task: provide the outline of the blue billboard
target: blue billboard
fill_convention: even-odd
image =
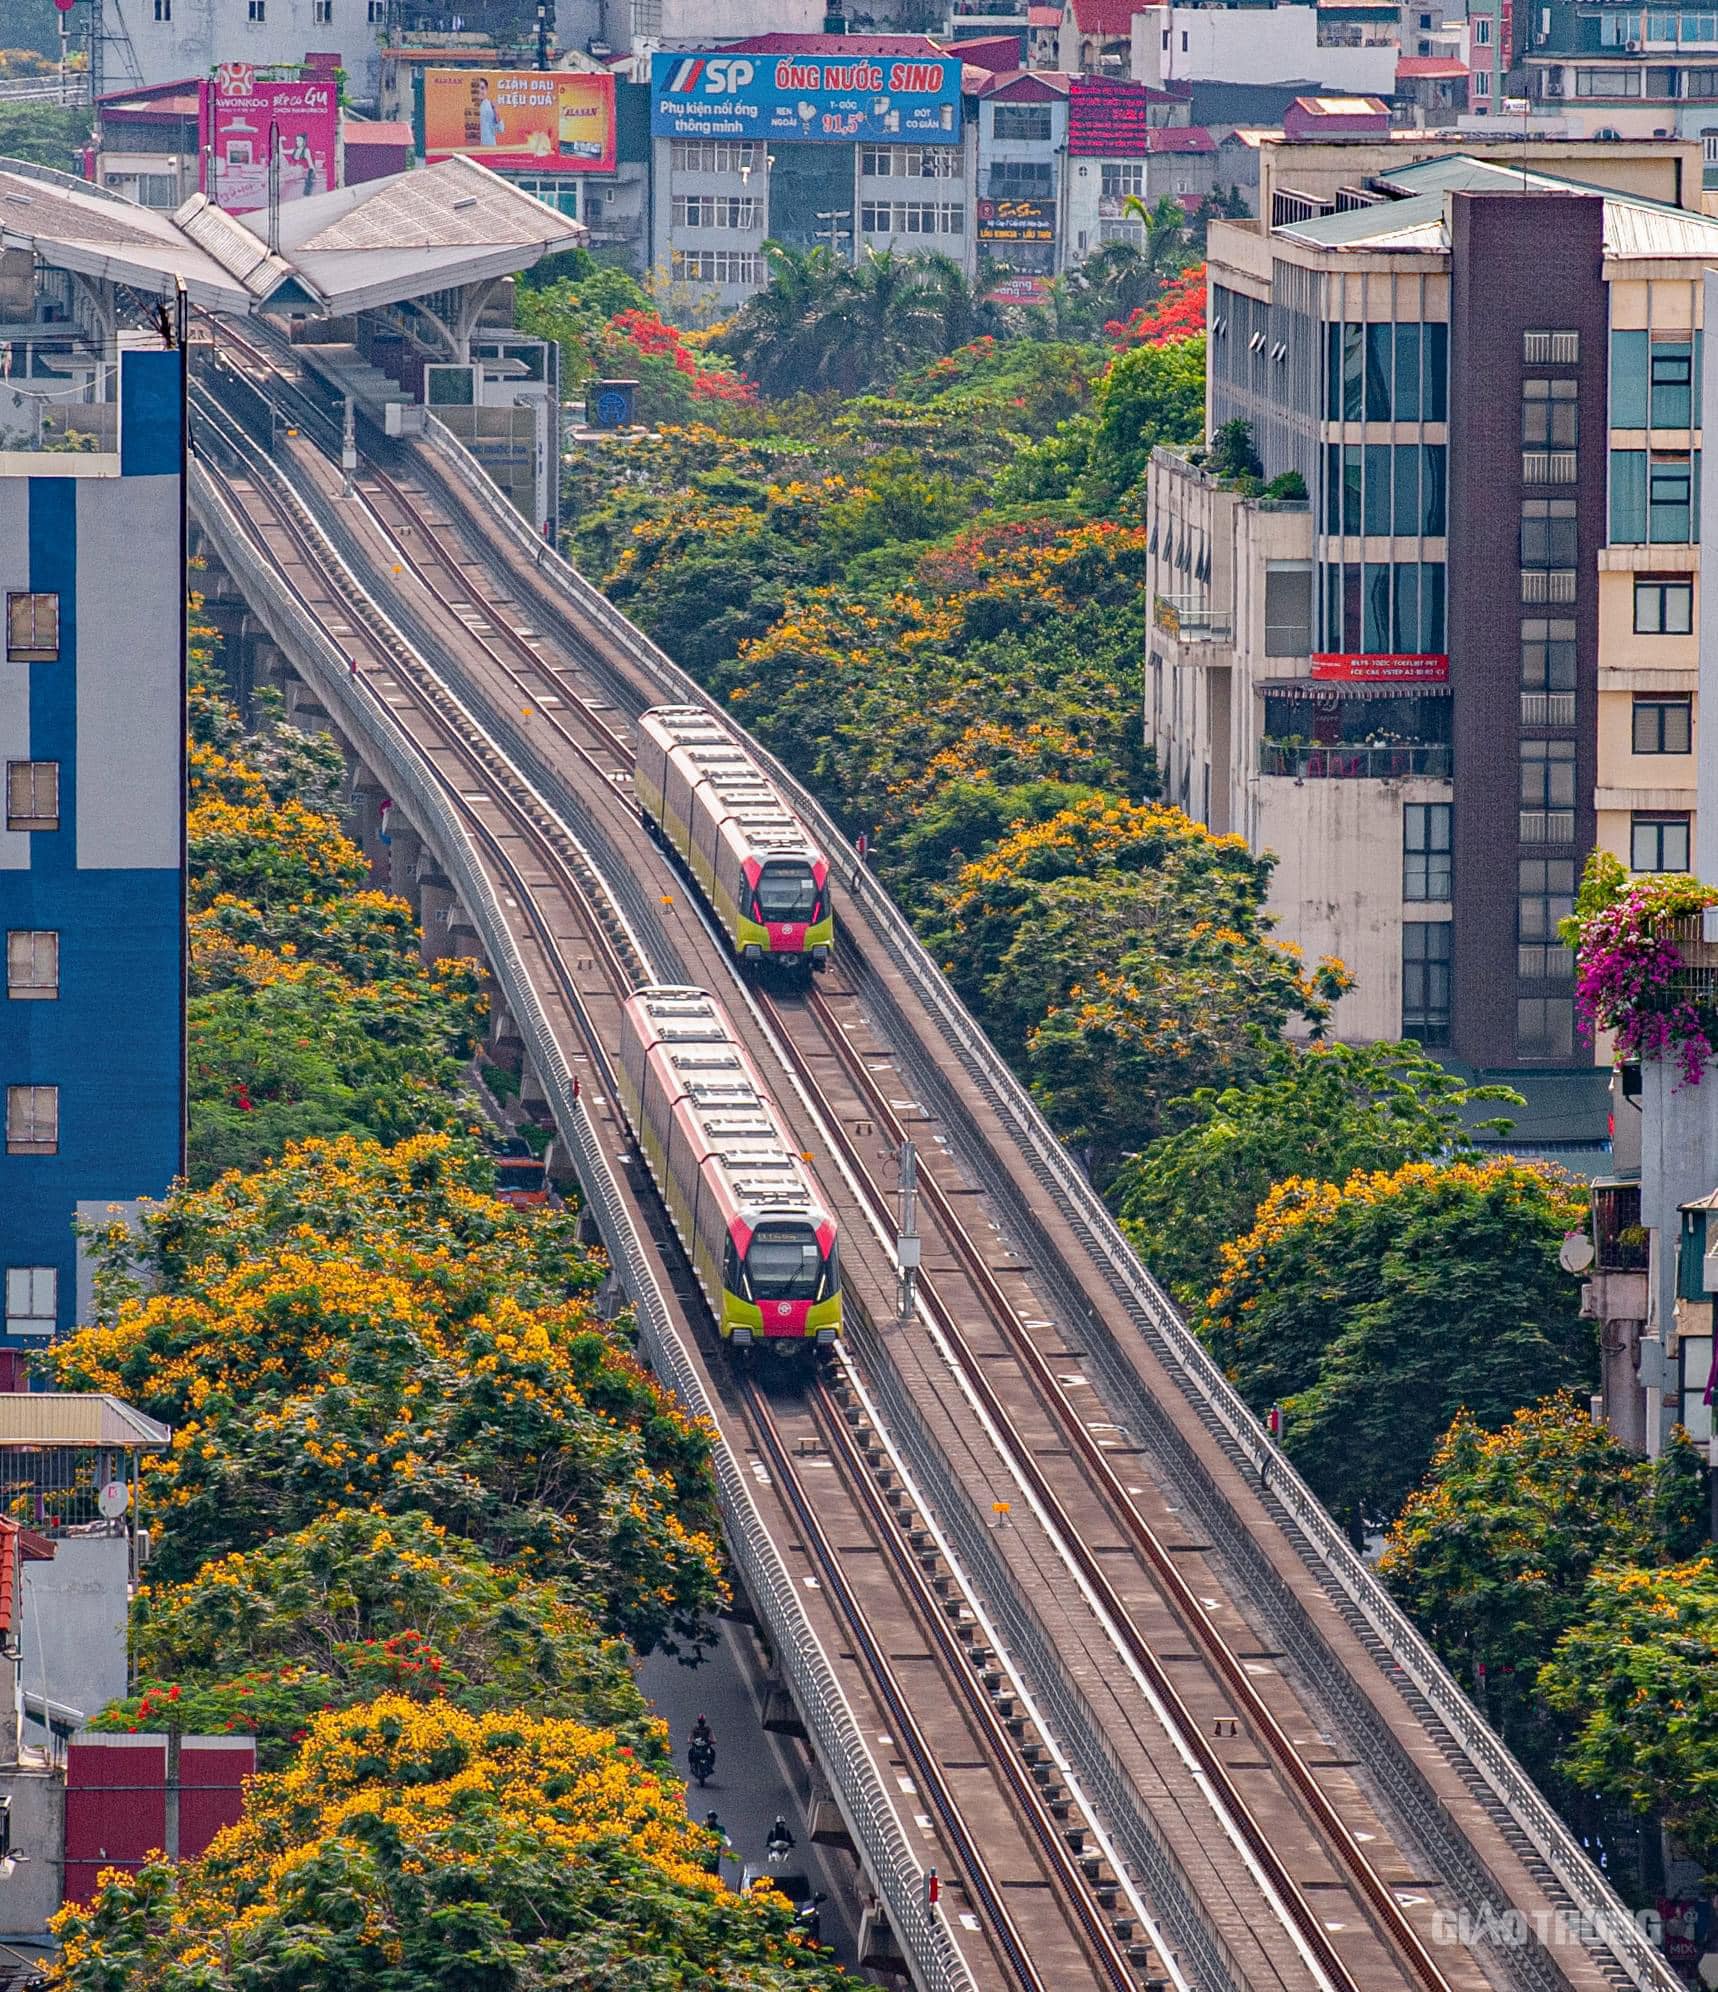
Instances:
[[[820,140],[875,143],[955,144],[961,137],[961,61],[954,57],[709,52],[653,55],[651,133],[659,137],[732,140]]]

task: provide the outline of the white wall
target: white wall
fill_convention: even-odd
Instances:
[[[23,1562],[22,1679],[24,1690],[93,1715],[108,1702],[127,1693],[127,1621],[130,1548],[125,1536],[57,1537],[52,1560]]]
[[[245,62],[260,66],[302,63],[307,53],[337,51],[348,74],[347,92],[356,104],[374,103],[378,92],[380,25],[368,21],[368,0],[332,0],[332,21],[318,24],[313,0],[264,0],[265,20],[250,21],[248,0],[171,0],[171,19],[156,20],[153,0],[136,0],[122,7],[117,0],[103,0],[103,33],[112,38],[103,52],[106,89],[131,88],[137,81],[124,47],[128,38],[144,87],[208,74],[220,62]]]
[[[1393,93],[1398,47],[1319,47],[1317,8],[1292,5],[1272,8],[1174,8],[1146,7],[1132,17],[1132,76],[1156,88],[1173,81],[1284,84],[1305,81],[1325,89],[1362,94]]]
[[[826,10],[822,0],[662,0],[662,36],[668,40],[726,41],[766,33],[822,33]]]

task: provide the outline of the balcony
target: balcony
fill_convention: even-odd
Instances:
[[[1575,450],[1525,450],[1522,455],[1522,479],[1525,484],[1573,485],[1577,480],[1578,455]]]
[[[1519,840],[1522,845],[1568,845],[1574,842],[1575,819],[1573,810],[1553,809],[1549,810],[1522,810],[1519,816]]]
[[[1641,1223],[1641,1190],[1639,1182],[1597,1182],[1592,1186],[1591,1195],[1595,1251],[1594,1271],[1601,1273],[1645,1272],[1649,1261],[1649,1239]]]
[[[1233,619],[1231,614],[1215,610],[1203,597],[1190,595],[1180,596],[1155,595],[1153,599],[1153,621],[1156,628],[1180,643],[1229,643],[1233,635]]]
[[[1452,772],[1452,747],[1447,743],[1316,743],[1266,738],[1260,742],[1259,774],[1301,780],[1399,780],[1412,777],[1449,778]]]
[[[1572,951],[1562,944],[1518,943],[1518,978],[1533,981],[1568,981],[1573,979],[1574,959]]]
[[[1577,572],[1573,569],[1522,569],[1521,574],[1521,599],[1523,603],[1545,603],[1572,604],[1576,599]]]
[[[1552,693],[1523,693],[1520,697],[1520,722],[1523,727],[1571,728],[1575,721],[1575,694],[1571,692]]]

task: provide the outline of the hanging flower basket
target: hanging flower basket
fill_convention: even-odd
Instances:
[[[1589,911],[1579,922],[1576,1010],[1585,1032],[1612,1031],[1618,1059],[1675,1059],[1685,1084],[1698,1084],[1709,1062],[1718,1054],[1718,945],[1703,939],[1703,910],[1718,903],[1718,889],[1686,876],[1657,876],[1633,883],[1607,904]]]

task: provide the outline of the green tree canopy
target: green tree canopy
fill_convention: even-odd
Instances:
[[[1348,1046],[1336,1043],[1276,1051],[1264,1076],[1253,1084],[1197,1090],[1187,1104],[1189,1124],[1162,1138],[1121,1172],[1111,1192],[1125,1230],[1151,1269],[1183,1305],[1191,1307],[1208,1292],[1217,1274],[1221,1244],[1251,1229],[1257,1207],[1274,1183],[1292,1177],[1339,1183],[1357,1169],[1393,1170],[1405,1163],[1469,1150],[1462,1107],[1481,1101],[1521,1102],[1507,1087],[1469,1088],[1411,1043]]]
[[[1221,1273],[1199,1319],[1213,1351],[1255,1409],[1281,1401],[1288,1410],[1286,1448],[1327,1505],[1355,1531],[1394,1517],[1430,1462],[1440,1437],[1464,1407],[1483,1428],[1494,1429],[1549,1389],[1590,1387],[1595,1355],[1592,1327],[1579,1318],[1577,1289],[1557,1261],[1562,1239],[1586,1219],[1583,1193],[1551,1171],[1505,1158],[1482,1163],[1411,1163],[1390,1173],[1357,1172],[1340,1185],[1291,1179],[1269,1192],[1249,1233],[1223,1249]]]

